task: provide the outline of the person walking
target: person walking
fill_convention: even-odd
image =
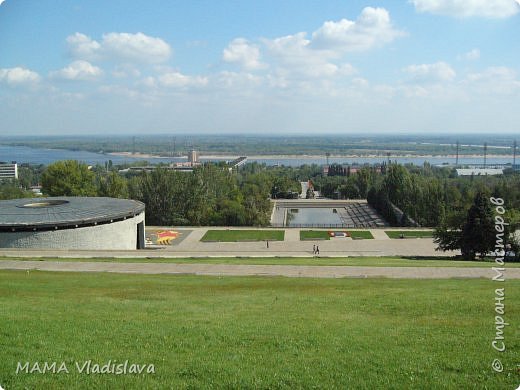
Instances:
[[[316,253],[316,246],[314,243],[313,248],[313,255],[317,254]]]
[[[269,249],[269,242],[270,241],[266,240],[266,248]]]
[[[319,247],[320,246],[316,245],[316,249],[315,254],[318,255],[320,254]]]

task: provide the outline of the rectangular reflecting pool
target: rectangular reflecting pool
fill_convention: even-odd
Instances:
[[[304,207],[306,208],[291,208],[287,210],[286,226],[295,226],[331,225],[331,226],[340,225],[343,223],[338,213],[336,208],[326,208],[322,207],[312,208]]]

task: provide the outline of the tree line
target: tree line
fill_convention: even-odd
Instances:
[[[37,179],[41,183],[44,196],[102,196],[137,199],[145,203],[147,223],[151,225],[188,225],[265,226],[269,224],[271,209],[270,199],[290,197],[301,191],[300,181],[311,181],[315,189],[327,198],[344,199],[366,199],[393,226],[415,225],[436,228],[436,239],[440,249],[463,248],[468,231],[476,232],[475,224],[483,221],[485,199],[492,196],[504,199],[506,211],[504,217],[510,224],[510,230],[514,231],[520,224],[520,175],[511,171],[501,176],[481,176],[457,177],[451,168],[434,167],[427,163],[420,166],[393,163],[377,167],[366,165],[355,170],[334,166],[326,176],[319,165],[304,165],[300,167],[271,167],[254,162],[231,171],[224,163],[208,163],[194,168],[192,173],[173,171],[161,166],[151,172],[119,174],[119,167],[109,164],[90,167],[73,160],[56,162],[45,167],[23,168],[18,182],[1,182],[0,187],[0,199],[34,196],[26,187]],[[478,254],[467,250],[469,257]]]

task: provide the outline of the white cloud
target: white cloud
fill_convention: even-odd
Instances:
[[[39,74],[26,68],[18,67],[12,68],[6,68],[0,69],[0,82],[3,82],[13,86],[22,85],[33,85],[39,82],[40,78]]]
[[[312,48],[311,41],[306,38],[306,33],[302,32],[296,34],[269,40],[263,41],[272,57],[278,62],[279,66],[276,70],[277,74],[285,79],[298,78],[304,77],[315,78],[332,77],[338,75],[350,75],[356,72],[354,68],[349,64],[344,64],[340,66],[330,61],[340,56],[338,53],[330,50],[317,50]]]
[[[57,71],[50,72],[50,77],[52,78],[68,80],[79,80],[83,81],[88,80],[92,80],[96,79],[102,75],[102,71],[99,67],[95,66],[90,63],[82,60],[78,60],[71,63],[67,66]]]
[[[141,72],[135,67],[129,64],[122,64],[117,66],[116,66],[114,70],[112,71],[112,75],[117,78],[138,77],[141,75]]]
[[[250,44],[245,38],[236,38],[223,50],[223,60],[230,63],[236,63],[248,70],[262,69],[267,66],[260,61],[260,51],[258,46]]]
[[[520,81],[517,77],[517,72],[513,69],[501,66],[489,67],[480,72],[468,74],[463,84],[473,93],[487,96],[519,94],[520,92]]]
[[[274,59],[276,84],[286,86],[289,79],[313,78],[328,78],[340,76],[350,76],[358,72],[349,64],[338,64],[338,62],[347,52],[368,50],[388,43],[405,34],[393,27],[388,11],[382,8],[365,7],[355,22],[345,19],[336,22],[332,21],[325,22],[319,29],[312,33],[310,39],[305,31],[273,39],[263,39],[262,42],[267,50],[268,58]]]
[[[350,76],[356,74],[357,72],[356,68],[354,67],[350,64],[346,63],[347,64],[343,64],[338,67],[338,74],[345,76]]]
[[[192,76],[186,75],[176,71],[163,74],[158,77],[158,80],[161,85],[165,87],[178,88],[195,87],[199,87],[204,86],[208,84],[208,78],[201,76]]]
[[[6,0],[0,0],[0,5],[2,5],[2,3]]]
[[[516,77],[516,71],[510,68],[504,67],[490,67],[479,73],[472,73],[467,76],[468,80],[473,81],[483,81],[481,80],[491,81],[506,80],[513,81]]]
[[[100,58],[101,50],[101,46],[98,42],[93,40],[89,37],[81,33],[77,32],[76,33],[67,37],[66,40],[70,53],[72,57],[77,58],[89,60],[97,60]]]
[[[239,73],[235,72],[223,71],[218,75],[217,80],[217,85],[226,88],[235,88],[239,89],[255,87],[261,85],[262,81],[262,77],[249,73]]]
[[[342,19],[336,22],[332,21],[327,21],[316,31],[312,35],[312,45],[319,49],[338,49],[348,51],[367,50],[390,42],[405,34],[394,28],[387,10],[382,8],[365,7],[356,21],[352,21],[347,19]]]
[[[410,0],[418,12],[427,12],[435,14],[445,15],[464,18],[469,17],[506,18],[517,14],[520,10],[520,4],[518,0]]]
[[[155,63],[159,63],[167,61],[171,55],[172,50],[166,42],[159,38],[151,37],[139,32],[138,34],[120,33],[111,33],[104,35],[102,43],[104,50],[108,53],[122,59],[131,61]]]
[[[418,81],[449,81],[453,80],[456,76],[456,72],[451,68],[451,66],[444,62],[436,62],[438,63],[430,64],[410,65],[402,70],[410,75],[411,75],[412,79]]]
[[[162,63],[168,60],[172,53],[172,49],[166,42],[159,38],[151,37],[139,32],[135,34],[127,33],[109,33],[102,36],[101,42],[96,41],[85,35],[78,32],[66,38],[70,53],[75,58],[92,61],[105,60],[123,62],[150,63]]]
[[[480,72],[468,74],[464,82],[469,85],[480,86],[484,89],[486,89],[490,92],[496,91],[494,92],[515,91],[519,91],[520,86],[520,82],[517,78],[517,72],[513,69],[501,66],[487,68]]]
[[[468,52],[464,53],[460,58],[471,61],[478,60],[480,57],[480,50],[478,49],[473,49]]]

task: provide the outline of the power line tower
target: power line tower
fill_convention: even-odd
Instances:
[[[326,165],[329,166],[329,162],[330,152],[326,152]]]
[[[133,136],[132,141],[132,154],[135,155],[136,153],[136,138],[137,137]]]
[[[456,148],[456,161],[455,165],[457,169],[459,162],[459,155],[460,143],[457,139]]]
[[[517,142],[518,141],[514,140],[513,147],[513,170],[515,170],[516,166],[516,156]]]
[[[484,143],[484,168],[486,168],[487,164],[487,143]]]
[[[176,146],[176,141],[175,137],[172,137],[170,147],[170,156],[174,158]]]

